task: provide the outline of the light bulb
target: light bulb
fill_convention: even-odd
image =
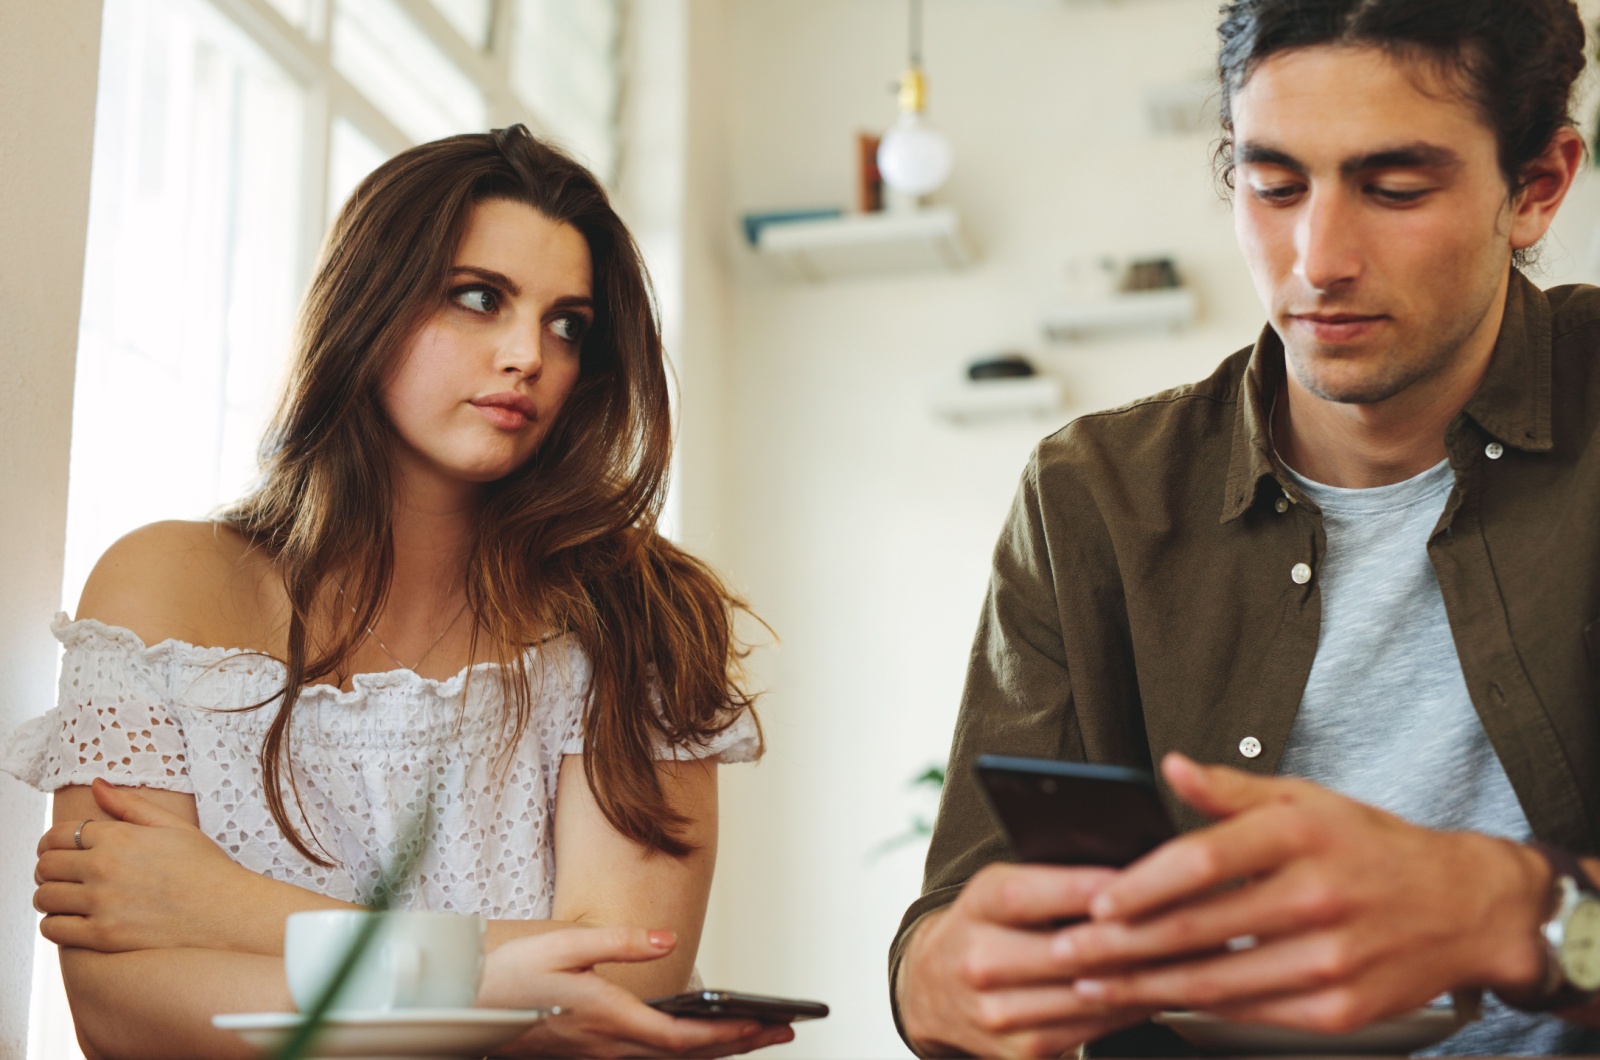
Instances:
[[[877,156],[878,166],[883,180],[893,190],[907,196],[918,197],[936,190],[945,183],[952,169],[953,153],[948,138],[923,122],[921,111],[907,110],[900,114],[895,125],[882,137]]]

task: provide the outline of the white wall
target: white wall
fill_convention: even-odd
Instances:
[[[758,659],[769,753],[760,767],[724,770],[723,849],[702,966],[709,984],[827,1000],[835,1015],[801,1030],[789,1056],[903,1056],[887,1010],[886,945],[920,882],[922,844],[875,858],[872,852],[924,805],[906,788],[909,778],[945,755],[993,543],[1031,445],[1071,417],[1205,376],[1229,352],[1252,341],[1264,322],[1210,173],[1210,136],[1157,138],[1144,131],[1144,90],[1206,73],[1214,59],[1216,0],[926,0],[925,63],[931,84],[930,119],[954,141],[956,172],[940,198],[960,209],[982,250],[979,264],[959,274],[873,278],[806,285],[774,279],[737,239],[734,219],[743,210],[852,203],[854,133],[885,128],[895,112],[889,86],[904,64],[906,0],[739,0],[729,8],[723,92],[691,97],[691,120],[729,123],[716,171],[727,190],[705,221],[716,229],[730,315],[720,342],[723,451],[685,461],[682,477],[724,476],[711,551],[783,639]],[[1068,258],[1171,252],[1203,301],[1200,324],[1178,337],[1128,337],[1052,347],[1040,336],[1039,313],[1062,298]],[[925,401],[929,382],[967,357],[991,350],[1022,350],[1064,377],[1070,406],[1054,419],[961,429],[935,420]],[[1586,274],[1597,209],[1586,186],[1550,251],[1547,282]],[[690,198],[718,194],[690,184]]]
[[[52,4],[0,3],[0,249],[0,497],[0,656],[0,734],[53,703],[57,652],[45,624],[60,604],[74,367],[85,239],[101,12],[100,0],[58,0]],[[10,778],[0,778],[0,915],[0,1058],[22,1057],[25,1048],[35,917],[31,907],[31,854],[44,820],[45,798]]]

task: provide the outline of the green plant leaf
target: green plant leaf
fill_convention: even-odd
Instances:
[[[274,1060],[302,1060],[325,1028],[329,1012],[364,954],[372,944],[402,885],[408,880],[425,844],[432,812],[425,812],[415,826],[404,831],[397,857],[379,876],[367,905],[371,911],[340,961],[331,980],[310,1007],[297,1029],[274,1055]]]

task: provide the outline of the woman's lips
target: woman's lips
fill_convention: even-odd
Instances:
[[[1322,314],[1292,314],[1290,319],[1296,327],[1308,331],[1319,342],[1335,344],[1352,342],[1368,337],[1380,327],[1388,318],[1381,315],[1365,315],[1338,313]]]
[[[535,417],[534,403],[524,395],[513,392],[502,392],[474,399],[470,402],[491,424],[501,429],[514,430],[525,426]]]

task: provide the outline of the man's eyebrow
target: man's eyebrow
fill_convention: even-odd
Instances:
[[[513,297],[521,293],[521,287],[507,276],[496,271],[475,266],[467,265],[454,265],[451,270],[452,276],[459,273],[465,273],[482,279],[501,288]]]
[[[1360,173],[1389,169],[1424,168],[1446,169],[1459,167],[1461,158],[1455,151],[1443,146],[1419,141],[1415,143],[1386,148],[1344,160],[1340,165],[1340,174],[1346,177]],[[1284,151],[1261,144],[1247,142],[1236,149],[1236,163],[1276,166],[1301,175],[1308,173],[1306,165]]]
[[[1458,167],[1461,163],[1460,156],[1450,148],[1424,142],[1417,142],[1392,148],[1387,148],[1361,156],[1345,160],[1340,167],[1342,174],[1347,176],[1375,170],[1419,168],[1450,169]]]
[[[1235,161],[1240,164],[1277,166],[1302,175],[1307,172],[1305,165],[1284,151],[1253,142],[1247,142],[1236,148]]]

